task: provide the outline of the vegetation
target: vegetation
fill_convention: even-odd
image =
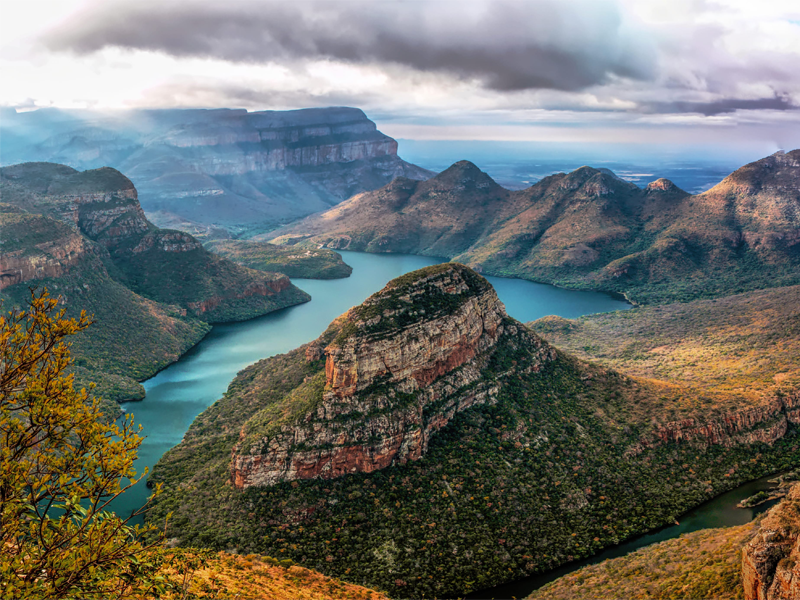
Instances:
[[[349,277],[353,268],[343,262],[341,255],[329,249],[308,249],[290,248],[265,242],[238,240],[217,240],[206,243],[205,247],[212,252],[240,265],[261,271],[281,273],[293,278],[330,279]]]
[[[679,538],[652,545],[625,556],[582,568],[547,585],[529,596],[527,600],[607,600],[611,598],[624,598],[630,600],[739,600],[744,597],[741,576],[741,548],[754,533],[754,523],[728,528],[703,530],[683,535]]]
[[[706,398],[709,407],[758,405],[766,395],[787,392],[800,386],[800,365],[796,359],[800,354],[800,285],[736,295],[724,298],[655,307],[641,307],[626,311],[586,316],[572,321],[550,316],[529,325],[551,343],[581,358],[593,360],[631,375],[687,386],[699,399]]]
[[[319,362],[306,362],[304,348],[259,362],[241,372],[224,397],[197,418],[181,444],[168,452],[157,465],[151,480],[166,486],[152,513],[158,517],[173,512],[167,533],[182,545],[197,545],[290,558],[307,567],[357,583],[385,589],[396,598],[456,595],[550,569],[674,520],[680,513],[742,482],[800,463],[800,439],[794,429],[774,444],[732,447],[673,444],[627,452],[651,426],[650,417],[664,412],[662,387],[561,356],[537,372],[509,371],[514,365],[527,365],[529,349],[506,342],[495,350],[484,376],[491,381],[504,377],[496,405],[475,407],[458,415],[433,437],[427,455],[411,464],[329,480],[304,480],[238,492],[230,486],[230,456],[243,424],[265,406],[278,405],[320,369]],[[337,335],[334,329],[319,344]]]
[[[66,338],[88,327],[89,319],[83,312],[78,319],[66,318],[64,309],[56,311],[58,302],[45,292],[31,295],[30,307],[0,316],[0,545],[0,595],[5,598],[40,600],[51,598],[118,598],[160,593],[168,587],[159,572],[164,560],[158,541],[147,544],[140,541],[141,535],[157,533],[155,525],[135,526],[107,511],[108,504],[139,480],[132,464],[143,438],[136,433],[131,416],[117,424],[103,419],[98,401],[74,389],[67,371],[71,358]]]

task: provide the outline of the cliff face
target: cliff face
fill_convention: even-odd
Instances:
[[[652,431],[634,450],[639,451],[644,447],[653,447],[670,442],[689,443],[702,445],[717,444],[730,447],[735,445],[761,443],[772,444],[786,434],[789,423],[796,425],[800,424],[800,391],[767,400],[760,406],[744,410],[730,412],[721,417],[704,420],[693,418],[669,423]]]
[[[242,429],[242,439],[232,456],[231,475],[236,488],[270,485],[293,479],[332,478],[351,473],[369,472],[420,458],[426,452],[430,439],[459,412],[477,404],[495,402],[498,382],[484,379],[481,372],[501,336],[514,337],[526,334],[507,318],[504,307],[489,284],[459,265],[444,265],[379,292],[340,319],[341,334],[324,350],[325,369],[304,384],[304,411],[278,426],[267,425],[270,435],[260,434],[274,412],[270,411],[252,418]],[[531,337],[528,342],[539,349],[538,361],[550,361],[549,349]],[[309,361],[319,360],[323,353],[319,345],[311,345],[305,353]]]
[[[758,532],[744,547],[742,554],[742,573],[745,600],[794,600],[800,597],[800,485],[795,485],[784,500],[770,510],[760,523]]]
[[[357,193],[379,188],[399,176],[426,180],[432,173],[401,160],[397,154],[397,141],[381,133],[360,109],[340,107],[287,111],[197,110],[130,111],[123,120],[97,116],[90,125],[76,121],[74,129],[57,132],[24,153],[26,157],[67,163],[77,168],[90,169],[105,165],[116,167],[132,179],[140,193],[142,205],[158,225],[171,226],[178,223],[194,234],[225,226],[235,231],[272,226],[325,209]],[[26,119],[34,127],[38,115],[29,115]]]
[[[71,231],[68,227],[41,216],[15,213],[6,213],[0,210],[0,286],[0,290],[13,285],[36,279],[57,278],[63,276],[73,268],[88,261],[100,262],[93,255],[91,245],[81,236]],[[23,241],[19,239],[22,235],[35,238]]]

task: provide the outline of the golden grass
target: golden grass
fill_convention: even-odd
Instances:
[[[741,582],[741,548],[754,532],[756,525],[751,523],[735,527],[702,530],[646,547],[625,556],[582,568],[551,583],[530,595],[527,600],[737,600],[743,598],[743,588]]]

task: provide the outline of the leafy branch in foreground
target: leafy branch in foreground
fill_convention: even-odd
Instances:
[[[167,555],[156,526],[131,525],[131,520],[148,507],[124,520],[108,510],[109,504],[147,474],[137,475],[133,465],[142,440],[130,417],[111,423],[101,415],[99,400],[73,388],[73,376],[66,373],[71,361],[67,338],[87,328],[92,322],[83,311],[78,319],[65,318],[65,312],[47,292],[32,290],[28,308],[0,314],[0,597],[20,599],[83,598],[138,598],[167,592],[174,584],[163,574],[174,557]],[[147,533],[154,541],[145,543],[140,540]]]

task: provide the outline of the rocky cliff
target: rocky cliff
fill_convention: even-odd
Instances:
[[[379,131],[360,109],[341,107],[287,111],[203,110],[173,110],[133,111],[116,117],[95,115],[91,123],[81,123],[81,116],[63,123],[60,131],[25,151],[26,160],[56,160],[84,170],[108,164],[121,170],[137,185],[145,211],[161,225],[179,224],[202,234],[225,226],[238,233],[243,229],[256,230],[324,210],[356,193],[379,188],[400,176],[426,180],[432,173],[401,160],[397,154],[397,142]],[[35,129],[37,118],[47,119],[46,112],[25,117],[27,129]]]
[[[757,533],[744,547],[742,554],[742,576],[745,600],[795,600],[800,597],[800,485],[795,485],[785,498],[778,505],[771,509],[761,521]]]
[[[654,447],[671,442],[701,445],[717,444],[730,447],[735,445],[761,443],[771,445],[786,434],[789,424],[800,425],[800,391],[766,399],[759,406],[742,410],[734,410],[716,418],[705,419],[691,418],[669,423],[653,429],[634,450],[638,452],[645,447]]]
[[[252,418],[242,429],[242,440],[232,456],[231,477],[239,489],[297,479],[332,478],[358,472],[366,473],[421,458],[435,433],[450,422],[455,414],[476,405],[496,402],[497,382],[484,380],[482,371],[500,337],[525,335],[507,316],[493,289],[463,266],[452,264],[420,271],[411,278],[394,282],[342,317],[338,337],[324,349],[325,370],[307,380],[294,396],[304,396],[303,413],[277,424],[271,420],[277,414],[271,409]],[[319,360],[323,350],[315,345],[307,349],[308,360]],[[551,359],[548,349],[540,344],[542,362]],[[263,435],[265,424],[270,433]]]
[[[95,260],[104,260],[112,275],[135,292],[156,301],[177,305],[207,320],[218,321],[241,320],[308,299],[285,276],[248,269],[211,254],[193,237],[183,232],[159,229],[148,221],[139,203],[137,190],[129,179],[114,169],[108,168],[79,172],[66,166],[47,163],[26,163],[0,169],[0,180],[4,202],[25,212],[4,216],[4,221],[31,219],[44,228],[36,234],[28,232],[13,255],[6,250],[0,258],[5,286],[44,276],[61,276],[86,253],[86,247],[92,246]],[[65,227],[59,223],[67,224],[66,233],[57,234],[49,229]],[[49,219],[47,228],[40,224]]]

